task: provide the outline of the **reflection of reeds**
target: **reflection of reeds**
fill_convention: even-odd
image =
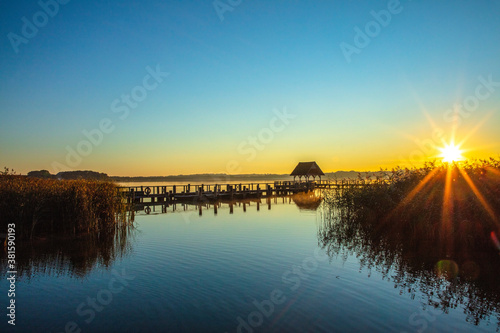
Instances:
[[[113,228],[125,221],[127,209],[123,200],[117,196],[116,186],[110,182],[83,180],[61,180],[30,178],[19,176],[0,176],[0,232],[6,233],[8,223],[16,223],[16,239],[23,239],[32,238],[39,236],[60,234],[73,236],[81,234],[100,232]]]
[[[87,276],[92,270],[112,267],[114,261],[127,255],[131,252],[135,234],[135,229],[129,225],[122,225],[116,228],[97,233],[92,233],[76,237],[62,237],[25,241],[16,245],[16,269],[18,276],[28,279],[32,277],[49,276],[56,276],[60,275],[81,278]],[[4,264],[0,270],[7,269],[8,265]],[[5,254],[3,260],[6,260]]]
[[[427,296],[424,306],[432,306],[444,311],[461,305],[468,316],[467,320],[476,324],[493,316],[500,318],[500,287],[498,283],[498,268],[500,264],[500,257],[490,238],[491,233],[499,234],[498,218],[500,211],[500,160],[491,159],[486,161],[469,162],[459,165],[438,165],[431,163],[420,169],[406,169],[396,168],[371,186],[324,193],[323,221],[318,230],[319,245],[326,250],[330,256],[348,256],[356,253],[362,267],[377,270],[404,293],[409,293],[413,298],[417,290]]]
[[[467,321],[476,325],[482,322],[491,322],[497,317],[497,329],[500,329],[500,286],[498,282],[498,267],[500,267],[500,258],[494,251],[461,253],[451,256],[441,253],[439,244],[433,244],[427,239],[422,239],[421,243],[407,241],[402,234],[391,232],[382,233],[373,227],[372,220],[356,216],[345,209],[324,205],[322,211],[323,217],[318,229],[318,244],[331,257],[340,257],[345,261],[350,256],[355,256],[359,261],[360,269],[365,269],[369,272],[376,271],[380,273],[383,279],[393,284],[400,294],[407,294],[413,299],[419,294],[423,296],[421,305],[424,309],[435,308],[438,313],[446,313],[451,309],[460,307],[467,316]]]

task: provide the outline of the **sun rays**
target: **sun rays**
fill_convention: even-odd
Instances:
[[[376,195],[383,198],[385,192],[388,196],[394,198],[397,203],[384,217],[377,225],[375,230],[382,232],[408,232],[409,240],[421,244],[432,243],[441,259],[453,258],[464,251],[466,252],[478,245],[500,250],[500,235],[499,210],[497,196],[499,192],[500,172],[500,160],[493,158],[489,160],[463,160],[459,162],[434,162],[425,164],[423,168],[403,169],[397,169],[393,170],[394,179],[387,188]],[[398,198],[395,193],[404,194]]]
[[[498,215],[493,206],[488,198],[490,195],[488,188],[488,182],[494,178],[498,178],[500,174],[497,168],[487,166],[487,161],[478,161],[474,162],[468,161],[462,158],[460,162],[457,162],[460,150],[458,148],[458,153],[455,149],[450,155],[443,156],[443,163],[438,165],[432,164],[433,167],[405,197],[395,209],[388,215],[391,216],[399,211],[404,210],[411,206],[415,200],[420,200],[426,197],[434,197],[436,190],[442,194],[441,215],[441,231],[445,235],[453,231],[453,225],[457,226],[463,223],[469,223],[467,218],[462,217],[462,210],[468,210],[467,205],[471,204],[470,199],[477,200],[477,206],[485,213],[481,220],[485,227],[490,226],[498,231],[500,226]],[[480,178],[476,173],[484,167],[484,171]],[[481,216],[478,211],[476,216]]]
[[[450,232],[450,227],[455,223],[464,223],[453,220],[461,214],[455,214],[466,207],[471,202],[464,202],[461,198],[466,197],[476,201],[477,207],[485,213],[483,219],[492,221],[495,228],[495,233],[499,231],[499,220],[492,203],[492,195],[489,191],[488,181],[493,180],[497,181],[500,176],[500,171],[497,164],[494,168],[485,161],[470,159],[470,155],[477,147],[467,147],[467,143],[491,117],[491,111],[465,133],[457,133],[461,121],[454,121],[449,131],[443,131],[422,104],[421,110],[432,130],[432,135],[425,140],[413,139],[427,158],[423,160],[425,167],[421,169],[413,167],[415,172],[421,172],[427,168],[425,173],[417,184],[413,187],[390,213],[389,218],[410,207],[420,200],[425,200],[429,203],[436,200],[441,200],[441,230],[445,233]],[[484,166],[483,177],[478,177],[475,173],[480,165]],[[460,116],[457,112],[455,119]]]
[[[479,226],[496,236],[500,231],[500,222],[498,216],[498,208],[495,199],[498,194],[498,190],[492,190],[492,183],[497,184],[500,180],[500,170],[498,161],[494,159],[482,160],[471,158],[470,154],[479,148],[467,143],[487,120],[490,115],[485,117],[466,133],[457,133],[457,123],[446,133],[440,129],[427,112],[423,111],[434,133],[441,133],[425,140],[413,139],[427,158],[421,160],[425,165],[420,168],[414,166],[410,169],[394,169],[402,174],[395,178],[403,182],[410,180],[412,184],[397,204],[386,216],[383,226],[390,226],[394,219],[403,216],[411,211],[420,216],[420,220],[430,225],[435,223],[436,231],[440,236],[441,247],[449,254],[468,241],[466,237],[457,241],[454,235],[460,230],[470,230]],[[430,213],[430,209],[436,209],[435,213]]]

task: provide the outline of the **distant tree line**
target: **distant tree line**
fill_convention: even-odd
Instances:
[[[109,176],[105,173],[101,173],[87,170],[70,171],[60,172],[54,175],[47,170],[29,171],[27,176],[35,178],[50,179],[75,180],[83,179],[90,180],[100,180],[120,182],[159,182],[164,181],[175,182],[173,181],[185,182],[189,181],[196,182],[205,182],[205,181],[225,183],[231,181],[251,182],[260,181],[274,181],[291,180],[289,174],[240,174],[230,175],[223,173],[219,173],[215,174],[211,173],[182,175],[158,176]],[[328,180],[354,179],[373,173],[352,171],[336,171],[338,172],[326,173],[322,180]],[[5,168],[4,172],[0,174],[16,174],[11,170]]]
[[[105,173],[101,173],[93,171],[70,171],[60,172],[53,176],[48,170],[40,170],[38,171],[30,171],[26,176],[34,178],[52,179],[75,180],[83,179],[90,180],[110,180],[109,176]]]

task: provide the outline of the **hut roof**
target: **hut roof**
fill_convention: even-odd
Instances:
[[[290,175],[291,176],[323,176],[324,174],[323,172],[317,164],[317,163],[313,161],[314,162],[299,162],[298,164]]]

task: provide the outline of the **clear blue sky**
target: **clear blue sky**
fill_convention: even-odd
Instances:
[[[23,173],[39,169],[56,170],[90,169],[114,175],[158,175],[212,172],[289,172],[298,161],[316,160],[325,171],[348,169],[364,170],[416,162],[432,157],[431,149],[415,143],[432,141],[432,128],[425,114],[444,130],[446,142],[450,139],[452,123],[446,120],[453,105],[473,96],[481,82],[478,77],[500,82],[500,1],[401,1],[397,7],[394,1],[343,0],[335,1],[239,1],[218,1],[219,14],[212,1],[72,1],[59,5],[55,15],[44,14],[39,2],[19,0],[1,2],[0,117],[0,162]],[[463,146],[469,157],[497,156],[500,151],[500,85],[493,85],[488,96],[463,117],[456,134],[458,141],[489,117]],[[355,47],[355,26],[364,31],[371,23],[370,42],[347,60],[340,46],[348,44]],[[103,119],[109,119],[108,130],[88,148],[89,140],[82,132],[96,130]],[[134,91],[148,94],[125,114],[126,103],[120,98]],[[371,11],[379,11],[397,8],[385,24],[376,23]],[[145,80],[153,89],[145,91],[143,79],[158,67],[170,75]],[[285,121],[273,119],[284,112],[294,115]],[[23,25],[39,24],[36,35]],[[55,0],[42,0],[54,12]],[[70,150],[79,155],[67,160]],[[484,86],[479,92],[489,92]]]

